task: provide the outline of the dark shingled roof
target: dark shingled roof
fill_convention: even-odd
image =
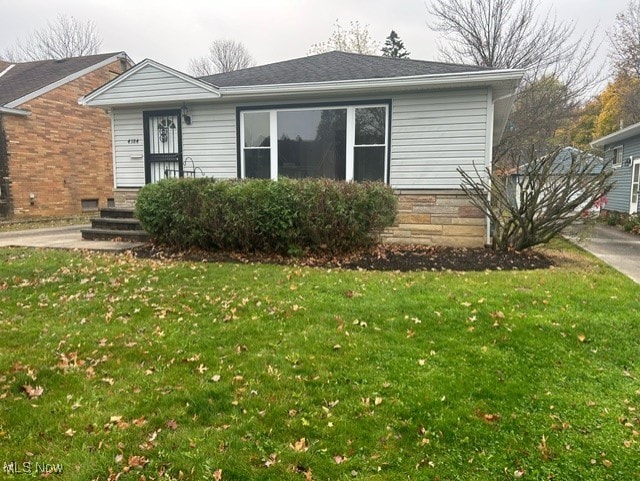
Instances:
[[[331,52],[224,73],[202,77],[199,79],[218,87],[249,86],[350,80],[367,79],[474,72],[490,70],[489,68],[476,66],[451,64],[436,62],[394,58],[333,51]]]
[[[6,73],[0,77],[0,106],[4,105],[58,81],[68,76],[119,54],[117,53],[102,54],[56,60],[48,60],[18,63]],[[0,73],[11,63],[0,61]]]

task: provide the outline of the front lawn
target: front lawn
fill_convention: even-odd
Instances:
[[[375,480],[640,479],[640,287],[591,258],[571,250],[560,267],[535,271],[461,273],[443,272],[390,273],[243,264],[215,264],[134,259],[130,256],[0,248],[0,451],[5,475],[19,479],[48,472],[50,480],[268,479],[279,480]]]

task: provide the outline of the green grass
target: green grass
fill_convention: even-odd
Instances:
[[[558,245],[568,251],[561,266],[547,271],[462,273],[378,273],[261,265],[160,262],[121,256],[60,251],[0,249],[0,462],[15,464],[35,477],[36,463],[63,466],[63,472],[50,478],[67,480],[210,479],[336,480],[345,479],[389,480],[398,479],[459,480],[560,479],[621,480],[640,479],[640,346],[640,286],[566,245]],[[43,388],[42,394],[29,399],[24,385]]]

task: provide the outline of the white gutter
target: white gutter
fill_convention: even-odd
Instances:
[[[444,86],[448,88],[469,85],[484,84],[501,81],[520,80],[524,74],[525,70],[497,70],[493,71],[470,72],[455,74],[448,73],[444,74],[426,75],[372,79],[363,79],[307,83],[279,84],[225,87],[220,87],[220,92],[225,98],[244,97],[253,97],[288,94],[308,93],[317,92],[346,91],[375,88],[432,87]]]
[[[640,133],[640,122],[632,125],[613,133],[596,140],[592,141],[590,144],[591,147],[604,147],[605,144],[611,143],[617,141],[623,140],[636,134]]]
[[[25,110],[19,109],[10,108],[2,106],[0,106],[0,114],[14,115],[21,116],[30,116],[31,112]]]
[[[15,67],[15,64],[12,64],[8,66],[1,72],[0,73],[0,77],[1,77],[7,73],[10,70],[14,67]]]

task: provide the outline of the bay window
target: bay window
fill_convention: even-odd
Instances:
[[[248,178],[269,178],[276,179],[281,176],[292,178],[322,177],[338,180],[353,180],[360,181],[371,180],[386,181],[388,149],[388,104],[374,105],[331,106],[250,110],[240,110],[240,176]]]

